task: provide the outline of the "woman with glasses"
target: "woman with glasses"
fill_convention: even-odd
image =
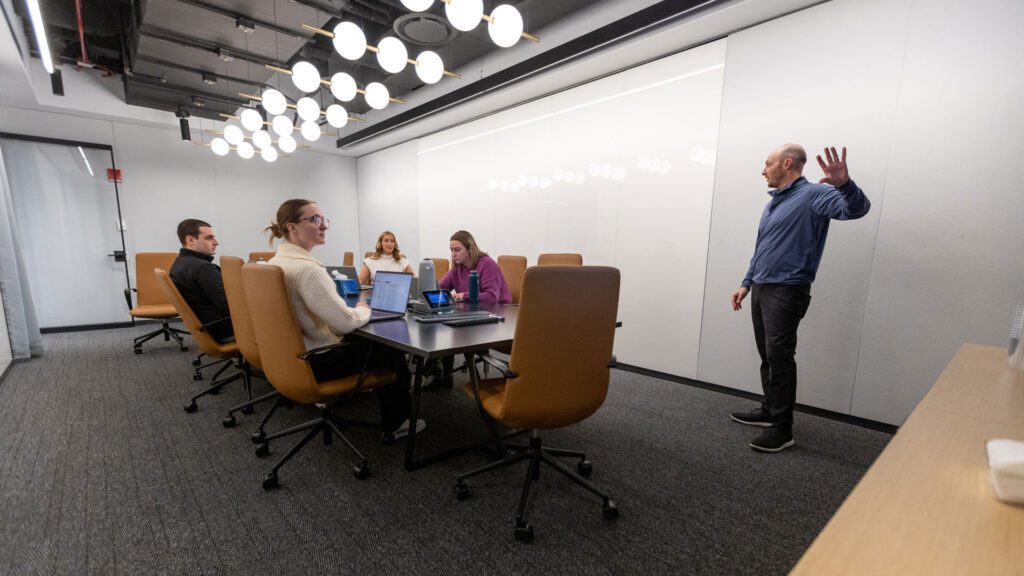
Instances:
[[[322,264],[310,252],[317,246],[324,244],[330,222],[314,201],[300,199],[285,201],[278,209],[275,221],[266,229],[273,238],[283,239],[274,256],[268,263],[282,268],[292,309],[300,327],[307,351],[338,343],[349,333],[366,324],[370,315],[370,308],[362,301],[352,308],[338,295],[335,285]],[[310,356],[309,362],[317,381],[331,380],[360,373],[369,354],[368,368],[388,369],[397,375],[396,382],[373,389],[381,404],[381,425],[383,433],[391,433],[395,439],[408,435],[410,404],[409,390],[411,379],[404,353],[382,346],[373,347],[365,340],[353,337],[345,347]],[[426,426],[420,419],[417,423],[417,432]]]
[[[408,259],[401,254],[395,235],[389,231],[384,231],[379,236],[376,244],[374,253],[363,260],[363,265],[358,275],[360,285],[372,285],[375,276],[378,271],[409,272],[414,273]]]

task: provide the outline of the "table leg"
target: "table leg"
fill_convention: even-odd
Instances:
[[[421,391],[422,387],[424,358],[417,356],[415,358],[416,366],[412,393],[410,413],[410,428],[408,436],[406,438],[406,451],[404,465],[405,469],[410,471],[416,468],[414,461],[416,431],[418,419]]]

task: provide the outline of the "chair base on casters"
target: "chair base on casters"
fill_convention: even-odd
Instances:
[[[222,360],[217,362],[223,362],[223,365],[214,375],[211,385],[198,394],[192,397],[189,404],[184,407],[185,413],[195,413],[198,409],[197,400],[203,396],[218,394],[223,387],[232,382],[245,377],[244,366],[244,360],[239,359],[237,364],[231,362],[230,357],[226,362]],[[217,380],[223,372],[231,367],[235,367],[239,371],[221,380]]]
[[[142,344],[162,334],[165,341],[169,341],[173,338],[178,343],[180,351],[189,351],[181,336],[190,334],[188,331],[170,327],[169,319],[163,319],[161,323],[161,328],[134,339],[133,349],[135,354],[142,354]]]
[[[503,459],[457,476],[455,489],[457,500],[469,499],[470,493],[466,479],[525,460],[530,461],[524,483],[517,512],[513,534],[516,540],[522,542],[531,542],[534,534],[533,527],[527,520],[529,494],[532,483],[539,480],[540,464],[544,463],[601,498],[603,502],[603,518],[610,520],[618,518],[619,514],[616,504],[609,496],[582,476],[589,476],[592,470],[592,465],[583,452],[542,447],[541,437],[534,431],[528,446],[505,446],[512,453]],[[569,457],[578,459],[576,472],[555,458],[556,457]]]
[[[257,445],[255,452],[258,457],[265,457],[269,455],[269,441],[306,431],[305,435],[281,458],[265,476],[262,482],[263,489],[269,491],[279,487],[278,470],[282,467],[311,440],[318,434],[322,434],[324,445],[331,445],[334,437],[339,437],[357,457],[357,463],[353,468],[353,473],[356,478],[362,480],[370,477],[370,470],[366,458],[340,429],[348,426],[353,426],[379,429],[379,425],[367,422],[344,419],[336,417],[329,406],[320,408],[321,413],[320,417],[302,424],[263,437],[258,442],[254,434],[253,440]],[[288,401],[281,396],[263,422],[281,405],[285,405]],[[262,422],[259,434],[262,434]]]

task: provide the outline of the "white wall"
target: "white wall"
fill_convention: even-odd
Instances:
[[[364,253],[373,250],[378,236],[384,229],[394,233],[400,249],[416,270],[415,263],[422,258],[447,255],[443,253],[421,253],[419,228],[420,194],[417,166],[417,142],[411,141],[359,158],[357,164],[360,243],[353,248],[357,264]]]
[[[491,253],[521,253],[533,258],[543,249],[589,246],[588,263],[613,263],[623,268],[623,311],[633,317],[617,335],[617,347],[633,345],[628,326],[648,335],[622,361],[690,377],[689,355],[696,355],[696,376],[703,381],[759,392],[758,363],[748,312],[734,313],[727,302],[748,267],[761,211],[768,199],[760,172],[766,155],[782,142],[797,141],[815,155],[824,145],[848,146],[851,174],[872,200],[873,210],[862,220],[832,223],[809,314],[799,332],[800,403],[890,423],[901,424],[963,341],[1005,345],[1015,302],[1024,298],[1024,203],[1014,169],[1024,154],[1024,111],[1021,107],[1024,2],[992,0],[964,5],[949,0],[834,0],[728,36],[712,208],[704,217],[708,240],[687,247],[706,251],[706,284],[700,258],[683,257],[673,242],[678,232],[665,222],[688,226],[700,210],[659,202],[659,193],[640,187],[637,208],[610,200],[627,195],[590,180],[577,193],[553,190],[537,197],[554,203],[551,208],[516,213],[510,192],[495,194],[478,175],[479,164],[500,180],[511,178],[541,149],[552,164],[575,160],[579,149],[643,147],[638,135],[603,131],[600,121],[586,127],[556,119],[531,125],[528,139],[511,133],[458,148],[460,155],[426,153],[441,144],[486,131],[534,106],[588,102],[592,84],[418,140],[418,163],[406,147],[391,152],[402,164],[387,163],[384,151],[360,166],[360,181],[384,181],[383,171],[417,169],[418,182],[403,185],[420,190],[419,219],[422,251],[441,255],[443,233],[468,226]],[[668,265],[705,284],[697,292],[676,291],[701,311],[694,320],[675,310],[658,314],[660,267],[628,267],[629,259],[649,245],[670,245]],[[466,170],[479,180],[476,190],[454,192],[466,203],[438,202],[446,186],[460,187]],[[698,327],[700,344],[664,338],[665,331],[682,324]],[[571,226],[545,226],[554,213],[590,203],[584,222],[557,213],[553,221]],[[653,123],[667,134],[683,134],[678,119],[667,115]],[[361,205],[374,205],[379,188],[360,190]],[[651,102],[661,111],[688,106],[690,102]],[[606,223],[604,237],[586,235],[593,222]],[[813,159],[806,170],[809,179],[821,178]],[[531,228],[524,231],[517,223],[532,219]],[[405,210],[402,221],[412,227],[412,216]],[[476,206],[464,195],[476,193]]]
[[[210,221],[221,243],[218,253],[245,257],[249,252],[269,250],[266,233],[261,232],[274,217],[277,207],[286,199],[300,197],[317,201],[333,223],[326,245],[317,249],[315,255],[327,264],[340,264],[343,251],[354,249],[359,240],[355,160],[303,149],[270,165],[257,158],[247,161],[233,155],[221,158],[213,155],[208,148],[182,142],[177,128],[118,122],[21,108],[0,106],[0,131],[113,145],[116,164],[123,172],[124,182],[118,186],[127,229],[126,239],[130,253],[141,251],[176,251],[180,247],[175,234],[176,224],[185,218],[194,217]],[[194,127],[193,139],[199,138]]]

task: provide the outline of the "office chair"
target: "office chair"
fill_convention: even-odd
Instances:
[[[376,252],[370,251],[364,253],[364,259],[367,258],[371,257]]]
[[[278,267],[247,264],[242,269],[243,283],[263,370],[272,386],[284,397],[301,404],[316,404],[320,411],[319,418],[266,436],[256,449],[257,456],[263,457],[269,454],[268,443],[272,440],[305,431],[305,435],[278,461],[264,478],[262,485],[266,491],[279,487],[277,471],[313,438],[322,432],[324,444],[330,444],[335,436],[342,439],[359,460],[352,471],[358,479],[365,479],[370,473],[366,458],[339,428],[346,426],[378,428],[378,424],[341,419],[334,415],[330,401],[345,399],[362,391],[393,382],[397,378],[393,372],[382,370],[364,370],[359,374],[328,381],[317,382],[307,359],[313,355],[346,344],[344,340],[337,345],[306,351],[302,335],[290,304],[282,270]]]
[[[266,252],[259,251],[255,252],[251,252],[249,253],[247,262],[252,263],[256,262],[261,261],[267,262],[276,255],[276,251],[268,251]]]
[[[447,259],[439,258],[431,258],[434,264],[435,277],[438,283],[440,283],[441,279],[448,273],[450,264]]]
[[[502,255],[497,258],[497,263],[511,292],[512,304],[519,304],[522,287],[523,276],[527,267],[527,259],[523,256],[514,256]]]
[[[142,354],[142,344],[162,334],[166,342],[173,339],[177,342],[181,351],[189,351],[180,335],[188,335],[187,331],[171,327],[170,320],[178,317],[178,313],[170,302],[166,300],[153,275],[153,270],[157,268],[169,270],[178,254],[172,253],[137,253],[135,257],[136,265],[136,288],[126,289],[124,292],[130,315],[135,318],[146,319],[156,319],[161,321],[161,328],[134,339],[134,354]],[[133,307],[131,294],[132,290],[137,293],[137,305]]]
[[[221,256],[220,263],[224,286],[238,349],[245,360],[242,369],[247,389],[251,389],[252,377],[256,376],[265,379],[260,358],[251,316],[242,281],[242,268],[244,263],[241,258],[230,256]],[[281,399],[280,394],[276,390],[272,391],[230,408],[221,423],[228,428],[236,425],[235,413],[251,414],[255,405],[271,399]],[[280,405],[288,405],[283,402],[276,402],[264,417],[253,436],[254,442],[261,442],[265,436],[264,427]]]
[[[346,251],[343,256],[343,260],[342,265],[345,266],[354,266],[354,253],[350,251]]]
[[[243,365],[245,360],[240,356],[237,342],[219,343],[206,331],[211,324],[231,321],[230,317],[223,318],[207,324],[202,324],[165,270],[157,268],[154,272],[157,283],[178,312],[193,338],[207,356],[216,359],[215,364],[223,364],[215,374],[209,387],[191,398],[190,403],[183,408],[188,414],[198,411],[197,399],[205,395],[216,394],[227,384],[244,377]],[[232,367],[234,361],[238,372],[220,380],[218,379],[223,372]],[[251,398],[251,390],[247,390]]]
[[[618,518],[618,509],[610,497],[582,476],[590,476],[592,465],[584,453],[544,447],[539,431],[567,426],[583,420],[598,410],[605,400],[614,359],[612,354],[620,281],[619,271],[614,267],[530,267],[524,274],[523,291],[510,358],[507,364],[487,355],[482,355],[486,362],[499,368],[502,377],[480,380],[475,370],[470,370],[471,381],[465,388],[467,394],[476,399],[482,415],[507,427],[531,430],[529,446],[509,446],[511,456],[459,475],[456,481],[456,496],[460,501],[469,497],[468,478],[524,460],[529,464],[516,515],[514,533],[516,540],[527,542],[533,539],[533,528],[527,519],[527,505],[531,485],[538,480],[542,462],[602,498],[605,519]],[[573,471],[555,457],[577,458],[577,470]]]
[[[583,266],[583,259],[581,254],[565,253],[547,253],[538,255],[537,266]]]

